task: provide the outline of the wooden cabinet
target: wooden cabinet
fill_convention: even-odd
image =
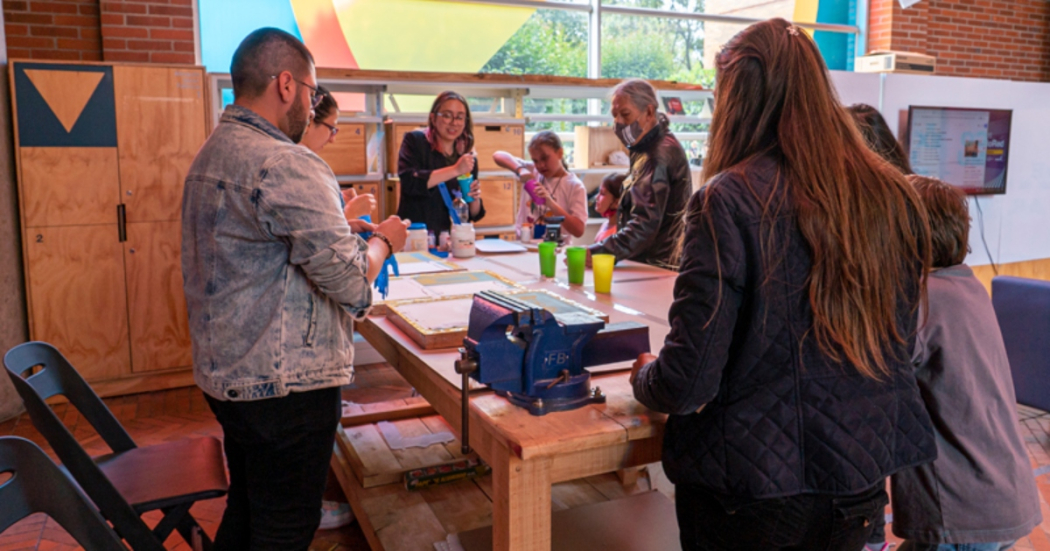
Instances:
[[[55,344],[102,396],[192,384],[190,343],[180,265],[182,188],[187,169],[207,135],[203,69],[183,66],[53,63],[16,61],[9,64],[16,123],[16,142],[31,338]]]
[[[336,176],[345,175],[360,175],[367,174],[366,125],[357,123],[337,123],[339,131],[334,142],[328,144],[321,151],[319,156],[326,161]]]
[[[425,129],[427,126],[425,122],[398,122],[387,120],[385,126],[387,149],[387,170],[388,174],[396,175],[398,171],[398,159],[400,150],[405,134],[412,131]]]
[[[475,226],[482,228],[513,225],[517,211],[517,182],[512,178],[481,178],[481,191],[486,213],[483,219],[475,223]]]
[[[504,124],[482,124],[476,123],[474,126],[475,148],[477,155],[479,171],[504,170],[494,162],[492,156],[497,151],[505,151],[519,158],[525,158],[524,143],[524,123]]]

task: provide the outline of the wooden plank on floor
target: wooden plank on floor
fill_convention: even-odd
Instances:
[[[386,401],[375,404],[351,404],[349,408],[350,414],[342,416],[341,423],[343,427],[348,427],[385,421],[390,421],[436,414],[434,408],[420,396],[406,399]]]
[[[447,534],[454,534],[492,525],[492,502],[476,483],[478,477],[424,488],[416,491],[427,503]],[[480,478],[491,478],[491,474]]]
[[[404,472],[399,461],[390,450],[382,436],[373,424],[368,424],[338,430],[336,440],[353,469],[353,473],[363,487],[368,488],[379,485],[399,482]]]
[[[384,547],[380,541],[371,522],[368,512],[364,507],[363,499],[365,490],[361,487],[356,477],[353,473],[353,469],[341,446],[337,444],[334,448],[331,463],[332,470],[349,501],[352,509],[362,531],[372,551],[384,551]]]

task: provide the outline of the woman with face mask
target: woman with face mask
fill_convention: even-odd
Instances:
[[[646,81],[634,79],[623,82],[614,89],[612,96],[612,109],[617,135],[630,152],[631,168],[623,184],[623,192],[619,207],[616,233],[604,240],[589,247],[588,264],[591,254],[614,254],[617,260],[633,260],[653,265],[677,269],[676,248],[682,229],[681,215],[691,194],[690,168],[684,149],[668,128],[669,122],[666,116],[657,112],[658,102],[655,89]]]

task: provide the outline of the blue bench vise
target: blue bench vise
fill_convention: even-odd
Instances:
[[[463,441],[465,449],[468,443],[468,405],[469,377],[487,385],[512,403],[536,415],[579,408],[588,404],[605,402],[605,396],[598,387],[591,388],[588,367],[637,359],[639,354],[650,351],[648,326],[639,323],[625,322],[607,325],[601,318],[581,312],[555,314],[500,292],[485,291],[474,295],[467,335],[455,365],[456,371],[462,375]]]

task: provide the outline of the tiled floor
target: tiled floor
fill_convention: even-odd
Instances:
[[[198,388],[186,388],[110,399],[105,402],[139,445],[148,445],[189,436],[202,435],[221,437],[222,433]],[[0,535],[0,551],[78,549],[74,541],[52,521],[42,515],[34,515],[16,524]],[[361,367],[354,386],[344,390],[344,398],[362,403],[407,397],[412,389],[387,365]],[[1026,440],[1033,468],[1050,467],[1050,414],[1022,406],[1019,410],[1021,435]],[[317,533],[310,549],[318,551],[366,550],[368,546],[356,522],[345,528]],[[1044,521],[1042,525],[1015,545],[1018,550],[1050,551],[1050,473],[1037,476]],[[55,409],[68,427],[93,456],[109,451],[94,432],[70,406],[58,405]],[[221,518],[225,503],[224,498],[197,503],[191,511],[209,535],[213,535]],[[0,435],[18,435],[35,442],[50,454],[50,448],[33,427],[27,415],[0,424]],[[189,549],[179,535],[173,534],[166,542],[168,549]],[[890,535],[891,544],[900,541]],[[155,523],[160,515],[149,519]]]

